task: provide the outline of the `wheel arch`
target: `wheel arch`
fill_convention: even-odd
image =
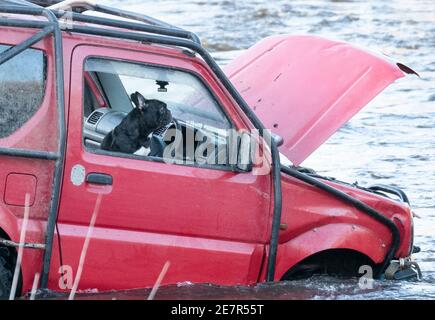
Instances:
[[[0,238],[17,242],[19,241],[18,218],[13,215],[0,206]],[[23,266],[21,265],[16,294],[17,294],[17,297],[21,295],[23,286]],[[8,248],[10,253],[11,265],[14,266],[16,262],[17,254],[17,249],[12,247],[5,247]]]
[[[288,270],[284,274],[280,279],[281,281],[288,280],[306,278],[316,274],[325,274],[338,276],[351,277],[358,276],[361,266],[368,266],[372,268],[372,274],[374,274],[378,266],[366,255],[360,252],[350,249],[328,249],[316,253],[306,258],[294,265]]]
[[[366,227],[358,225],[342,224],[330,224],[312,229],[299,235],[284,243],[280,244],[278,251],[278,256],[275,276],[275,280],[279,282],[287,272],[300,263],[312,257],[326,253],[336,252],[340,252],[344,254],[351,252],[358,254],[362,257],[365,257],[375,265],[382,262],[388,250],[389,242],[386,243],[385,239],[380,238],[375,232]]]
[[[8,240],[17,241],[18,241],[19,237],[18,222],[18,218],[0,206],[0,237],[7,237]]]

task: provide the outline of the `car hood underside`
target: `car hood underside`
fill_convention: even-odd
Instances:
[[[240,56],[224,67],[224,71],[238,90],[266,127],[284,138],[284,143],[279,149],[297,166],[301,163],[336,131],[390,84],[407,73],[416,73],[409,68],[388,58],[345,43],[314,36],[294,36],[283,35],[266,38],[246,51]]]

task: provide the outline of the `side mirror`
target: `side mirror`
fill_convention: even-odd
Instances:
[[[250,134],[244,132],[240,137],[237,156],[237,162],[236,167],[238,171],[243,172],[248,172],[252,170],[253,164],[252,153],[251,149],[252,147],[252,143]]]
[[[243,132],[240,137],[238,143],[237,162],[235,166],[238,172],[248,172],[252,170],[254,161],[253,156],[255,153],[253,149],[256,147],[256,143],[254,143],[255,139],[253,140],[252,136],[248,132]],[[284,142],[283,138],[280,136],[272,133],[271,137],[274,141],[277,146],[281,146]]]

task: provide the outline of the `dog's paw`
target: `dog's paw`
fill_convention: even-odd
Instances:
[[[141,148],[134,153],[134,155],[144,156],[148,156],[150,152],[150,148],[141,147]]]

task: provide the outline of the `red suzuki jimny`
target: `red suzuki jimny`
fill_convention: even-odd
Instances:
[[[418,267],[410,258],[419,249],[413,245],[413,220],[408,198],[402,190],[384,185],[361,187],[321,176],[310,170],[299,166],[303,160],[389,84],[413,70],[387,58],[348,44],[312,36],[276,36],[265,39],[221,69],[202,46],[195,34],[150,17],[84,1],[65,1],[46,7],[22,0],[6,0],[0,7],[0,298],[26,293],[33,287],[64,291],[71,289],[73,281],[79,289],[94,288],[101,290],[124,289],[153,286],[166,262],[170,263],[162,284],[185,281],[231,285],[305,278],[317,273],[344,276],[359,276],[362,266],[369,266],[376,278],[400,279],[418,276]],[[102,141],[135,108],[129,96],[137,91],[147,98],[163,101],[172,114],[172,122],[151,133],[149,153],[145,155],[108,151],[101,148]],[[236,139],[229,139],[236,132]]]

